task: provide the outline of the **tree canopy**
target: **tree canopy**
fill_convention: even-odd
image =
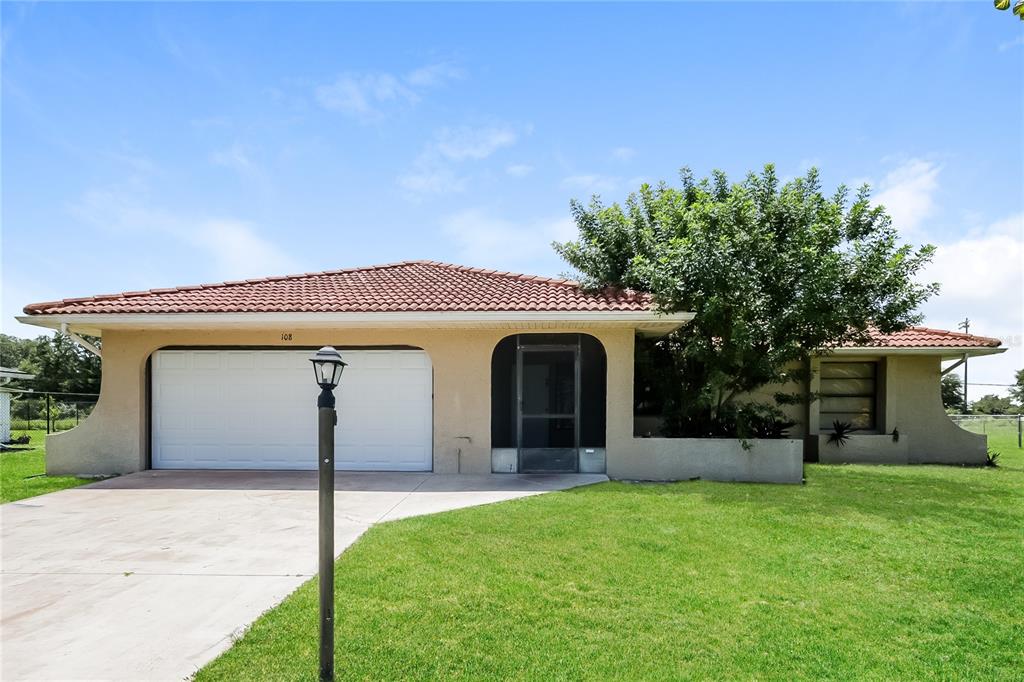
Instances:
[[[959,375],[952,373],[948,373],[942,376],[941,383],[941,395],[944,408],[960,413],[966,412],[966,408],[964,403],[963,382]]]
[[[1018,414],[1018,408],[1009,397],[1001,397],[994,394],[987,394],[976,400],[971,403],[971,411],[976,414],[1001,415],[1014,414]]]
[[[889,333],[921,321],[917,308],[939,288],[916,279],[935,251],[931,246],[916,247],[903,243],[884,206],[872,206],[867,185],[852,195],[844,185],[830,195],[823,193],[817,169],[783,184],[772,166],[767,164],[761,173],[750,173],[740,182],[731,184],[721,171],[699,181],[684,167],[679,187],[643,185],[622,204],[605,205],[595,196],[588,205],[573,201],[571,210],[579,232],[578,239],[553,246],[579,274],[583,285],[595,289],[613,285],[652,293],[659,309],[666,312],[691,311],[696,317],[660,346],[671,357],[675,435],[703,435],[717,430],[738,397],[769,384],[783,384],[793,378],[793,367],[815,352],[826,352],[844,343],[866,343],[873,328]]]
[[[94,394],[99,392],[101,371],[100,358],[80,347],[64,334],[42,335],[34,339],[25,339],[0,334],[0,365],[20,369],[35,375],[29,386],[37,392],[54,392]],[[93,340],[98,346],[100,341]]]
[[[1010,395],[1020,407],[1024,408],[1024,369],[1016,370],[1015,377],[1015,383],[1009,390]]]

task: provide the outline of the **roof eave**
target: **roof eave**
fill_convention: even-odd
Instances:
[[[261,328],[269,324],[286,324],[295,328],[336,328],[341,327],[364,328],[399,328],[403,327],[428,328],[503,328],[520,324],[563,324],[571,326],[606,327],[632,327],[645,334],[656,336],[670,333],[694,317],[692,312],[664,314],[653,311],[411,311],[407,312],[286,312],[222,313],[115,313],[36,314],[17,316],[19,322],[52,329],[61,329],[63,325],[77,332],[100,337],[104,330],[125,329],[232,329]]]
[[[883,355],[940,356],[944,359],[960,358],[964,356],[973,357],[998,354],[1005,352],[1007,347],[958,347],[954,346],[914,347],[862,346],[864,347],[846,347],[833,349],[828,355],[853,356]]]

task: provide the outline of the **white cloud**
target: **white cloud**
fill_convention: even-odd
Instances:
[[[934,211],[934,197],[938,188],[938,177],[942,167],[931,162],[919,159],[909,159],[888,173],[878,186],[873,200],[874,204],[884,205],[893,219],[895,227],[905,234],[914,231]]]
[[[621,178],[597,174],[580,174],[566,177],[562,181],[562,186],[571,189],[583,191],[589,194],[598,194],[616,191],[622,184]]]
[[[1012,49],[1016,47],[1024,45],[1024,35],[1020,35],[1013,39],[999,44],[997,49],[1002,52]]]
[[[258,172],[258,167],[252,159],[246,147],[236,142],[228,148],[214,151],[210,156],[210,163],[228,168],[244,175],[248,175]]]
[[[418,103],[424,90],[440,86],[449,81],[463,77],[463,71],[448,63],[438,63],[417,68],[402,76],[384,72],[343,72],[332,82],[314,87],[314,97],[318,104],[328,110],[349,115],[364,121],[373,120],[382,117],[389,106]]]
[[[934,261],[921,278],[925,281],[938,281],[942,286],[940,294],[924,306],[925,323],[934,327],[956,330],[956,324],[966,317],[971,318],[971,332],[1003,339],[1009,350],[1002,355],[986,357],[971,362],[970,382],[1011,383],[1013,371],[1024,366],[1024,273],[1021,268],[1024,258],[1024,212],[975,229],[966,230],[963,237],[938,244]],[[985,393],[996,392],[994,388],[970,386],[969,393],[971,400]]]
[[[401,101],[413,103],[419,100],[418,95],[393,75],[385,73],[342,73],[333,83],[317,86],[314,91],[316,101],[325,109],[351,115],[365,120],[379,116],[382,112],[382,105]]]
[[[521,129],[529,133],[529,127],[519,128],[504,123],[482,127],[463,126],[438,130],[413,162],[411,169],[397,178],[398,185],[404,189],[409,197],[415,200],[421,199],[428,195],[437,195],[464,191],[469,179],[457,170],[460,164],[470,161],[478,161],[488,158],[500,149],[511,146],[518,141]]]
[[[461,192],[466,188],[467,178],[458,175],[450,165],[442,162],[430,155],[422,155],[416,159],[410,170],[398,177],[397,182],[408,194],[412,199],[418,199],[428,195],[437,195]]]
[[[469,209],[444,217],[440,222],[443,233],[456,247],[460,261],[474,266],[544,275],[556,275],[564,265],[550,246],[552,241],[563,241],[574,238],[577,234],[575,223],[568,217],[522,222],[517,222],[494,216],[482,209]]]
[[[271,274],[285,274],[299,270],[295,261],[280,247],[263,236],[257,226],[241,220],[202,216],[196,217],[176,215],[164,209],[148,205],[138,198],[145,194],[145,186],[136,182],[123,186],[92,190],[84,194],[81,200],[71,207],[72,213],[81,220],[103,230],[132,234],[147,233],[158,238],[171,239],[195,250],[197,255],[208,262],[211,275],[213,279],[240,279]]]
[[[110,158],[119,163],[122,164],[135,173],[140,174],[149,175],[155,173],[159,170],[157,164],[147,157],[139,154],[131,153],[126,153],[112,152],[107,154]]]
[[[441,86],[450,81],[465,78],[465,71],[449,62],[442,62],[417,68],[409,72],[404,79],[410,86],[425,88]]]
[[[279,247],[259,234],[255,227],[245,222],[228,219],[211,219],[201,222],[196,230],[186,233],[186,240],[207,253],[212,260],[214,271],[225,279],[240,279],[277,274],[286,274],[295,272],[299,269],[291,258],[283,253]]]
[[[636,156],[636,150],[627,146],[622,146],[614,148],[611,152],[612,159],[622,161],[626,161],[630,160]]]
[[[533,172],[534,168],[533,166],[526,164],[512,164],[507,166],[505,170],[508,175],[515,177],[524,177]]]
[[[491,155],[499,149],[513,145],[519,139],[516,132],[511,126],[503,125],[478,128],[463,126],[455,128],[443,128],[436,133],[434,146],[442,156],[455,161],[470,159],[478,160],[486,158]]]

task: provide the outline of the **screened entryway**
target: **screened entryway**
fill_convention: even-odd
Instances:
[[[606,357],[603,347],[596,338],[583,334],[521,334],[504,338],[495,348],[492,359],[492,470],[496,472],[548,473],[561,472],[603,472],[605,468],[605,450]]]

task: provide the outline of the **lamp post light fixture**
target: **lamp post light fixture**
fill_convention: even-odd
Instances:
[[[338,384],[346,364],[337,350],[326,345],[309,358],[313,364],[316,382],[322,389],[317,401],[318,411],[319,531],[319,635],[320,639],[319,660],[319,681],[324,682],[333,682],[334,677],[334,432],[337,420],[333,390]]]

